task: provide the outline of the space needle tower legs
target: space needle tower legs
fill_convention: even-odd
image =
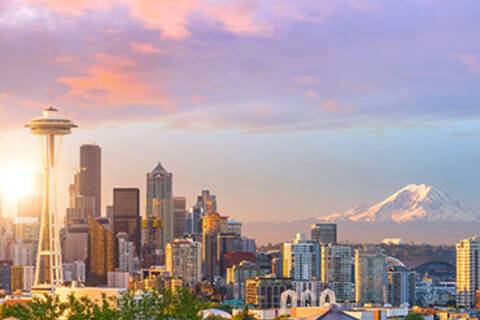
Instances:
[[[34,283],[32,290],[32,294],[53,293],[55,289],[63,284],[62,261],[59,234],[57,203],[57,168],[60,158],[61,141],[63,136],[71,133],[71,129],[77,127],[70,120],[59,117],[57,109],[51,107],[44,110],[42,116],[32,120],[24,126],[30,129],[33,134],[41,137],[43,141],[43,160],[44,182],[43,199],[36,264]]]

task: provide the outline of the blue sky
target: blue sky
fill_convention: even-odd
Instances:
[[[293,1],[246,0],[224,1],[159,1],[105,0],[99,1],[7,0],[0,5],[0,162],[6,163],[15,159],[34,160],[36,141],[19,128],[51,102],[82,127],[65,144],[65,183],[70,180],[77,162],[78,146],[83,143],[97,141],[104,149],[104,198],[109,199],[113,185],[144,186],[145,173],[161,160],[175,175],[175,192],[191,200],[204,187],[218,194],[223,211],[241,220],[288,219],[320,215],[379,200],[406,184],[414,182],[430,183],[479,210],[477,174],[480,103],[478,89],[480,82],[479,3],[475,1],[418,0],[414,1]]]

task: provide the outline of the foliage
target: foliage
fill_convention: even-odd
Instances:
[[[143,293],[140,297],[136,296],[130,291],[125,293],[116,301],[108,299],[104,296],[99,304],[92,301],[87,297],[77,298],[72,295],[66,302],[60,302],[57,296],[55,299],[50,296],[46,296],[40,299],[36,298],[31,302],[24,304],[19,304],[4,306],[0,315],[0,319],[12,317],[21,320],[29,320],[33,319],[44,320],[52,320],[62,318],[69,320],[140,320],[185,319],[200,320],[199,312],[207,308],[208,304],[196,297],[188,289],[178,288],[175,294],[168,290],[154,290]]]
[[[247,305],[245,305],[245,306],[241,313],[233,317],[232,320],[255,320],[255,318],[251,315],[249,314],[249,310]]]
[[[425,318],[419,314],[412,312],[410,312],[405,319],[406,320],[422,320]]]

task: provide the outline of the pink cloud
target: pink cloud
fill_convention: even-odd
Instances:
[[[146,55],[158,53],[159,50],[158,49],[155,45],[151,43],[139,42],[130,42],[130,48],[134,51],[139,52],[137,53],[148,54]]]
[[[204,103],[207,99],[207,97],[197,94],[195,94],[190,97],[190,102],[194,104],[199,104]]]
[[[314,98],[318,98],[319,96],[317,92],[315,90],[311,89],[307,89],[305,92],[305,94],[307,97]]]
[[[175,106],[166,92],[160,89],[155,89],[148,83],[143,80],[135,71],[135,63],[125,57],[102,54],[97,54],[95,64],[87,68],[82,75],[66,76],[59,78],[58,81],[68,87],[67,97],[77,101],[81,101],[84,107],[92,106],[105,107],[123,107],[135,105],[140,106],[150,106],[161,107],[167,109],[171,109]]]
[[[463,54],[465,55],[458,55],[457,59],[466,66],[467,66],[470,71],[479,76],[480,76],[480,63],[476,56],[471,54]]]
[[[322,109],[327,112],[338,112],[340,111],[340,107],[338,102],[334,100],[330,99],[322,102],[321,105]]]

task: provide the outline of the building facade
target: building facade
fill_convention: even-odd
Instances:
[[[94,204],[93,213],[93,217],[100,217],[101,215],[101,147],[95,144],[87,144],[80,147],[80,161],[79,184],[79,193],[82,195],[93,199]]]
[[[386,284],[385,255],[377,250],[371,249],[372,250],[356,249],[355,252],[355,262],[354,266],[355,270],[355,300],[357,304],[363,305],[367,303],[377,304],[381,304],[385,303]]]
[[[302,234],[297,234],[296,239],[291,242],[283,243],[282,247],[283,271],[283,277],[287,278],[291,278],[296,281],[302,280],[307,281],[315,279],[320,279],[320,246],[318,242],[306,240],[306,237]]]
[[[337,225],[333,223],[319,223],[311,225],[311,239],[314,241],[319,242],[323,244],[337,244]]]
[[[474,307],[476,303],[476,291],[479,290],[480,280],[480,238],[476,237],[461,240],[456,246],[456,281],[457,289],[456,302],[458,307],[468,307],[466,308]]]
[[[166,251],[166,268],[170,273],[173,278],[182,279],[184,284],[193,287],[202,281],[202,243],[194,241],[190,239],[176,239],[171,243],[167,244]]]
[[[354,288],[352,266],[352,250],[350,246],[327,245],[322,247],[321,252],[321,281],[326,287],[334,291],[338,301],[345,302],[352,302],[354,299]]]

